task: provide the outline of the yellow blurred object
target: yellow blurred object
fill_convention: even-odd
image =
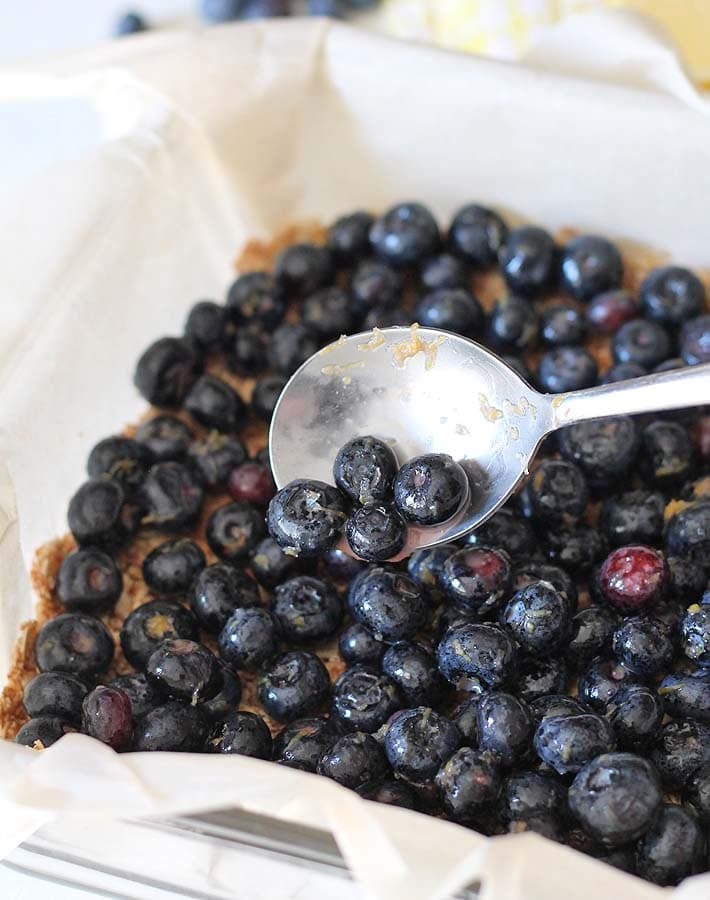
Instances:
[[[644,14],[655,20],[668,31],[681,52],[685,65],[698,83],[710,86],[710,0],[387,0],[384,11],[388,29],[403,37],[432,41],[443,46],[505,59],[517,59],[543,30],[570,14],[604,6],[627,8]]]

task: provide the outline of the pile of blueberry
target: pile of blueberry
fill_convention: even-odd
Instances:
[[[710,416],[702,409],[651,417],[623,417],[573,425],[545,446],[524,489],[486,524],[459,543],[415,552],[404,564],[355,561],[333,546],[346,514],[341,492],[359,504],[347,532],[360,551],[362,510],[385,504],[389,515],[439,516],[447,510],[409,504],[412,485],[396,472],[387,447],[367,437],[344,447],[335,464],[335,483],[275,491],[265,449],[250,460],[240,436],[269,420],[286,378],[319,347],[346,331],[416,321],[484,340],[545,391],[564,391],[651,371],[710,361],[710,317],[702,284],[691,271],[671,265],[650,272],[637,296],[622,288],[622,259],[615,245],[597,236],[576,237],[562,247],[538,226],[510,229],[494,211],[472,204],[460,210],[444,235],[426,207],[407,202],[376,218],[359,211],[332,224],[324,247],[302,242],[282,250],[272,271],[243,273],[230,287],[224,305],[202,300],[191,309],[182,337],[162,337],[149,346],[136,365],[135,385],[156,409],[131,437],[106,437],[88,455],[88,477],[69,502],[68,523],[77,545],[60,566],[55,595],[66,611],[42,626],[36,638],[37,674],[23,698],[29,720],[16,736],[19,743],[46,748],[69,730],[82,730],[118,750],[173,750],[247,754],[332,778],[369,799],[414,808],[493,835],[530,829],[665,886],[707,868],[710,798]],[[148,600],[125,617],[120,632],[121,652],[134,671],[114,678],[114,639],[104,623],[122,593],[127,548],[156,534],[141,562]],[[488,274],[508,287],[487,313],[470,288]],[[614,365],[600,376],[584,340],[610,339]],[[255,683],[258,702],[239,709]],[[333,684],[324,660],[341,673]]]

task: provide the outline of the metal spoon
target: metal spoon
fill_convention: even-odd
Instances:
[[[456,334],[416,326],[388,328],[342,338],[310,357],[289,380],[275,408],[270,431],[270,460],[278,488],[297,478],[313,478],[333,484],[332,465],[340,446],[356,436],[373,435],[389,443],[401,464],[415,456],[430,452],[446,453],[463,463],[469,475],[469,496],[452,519],[434,527],[409,527],[408,542],[397,559],[410,555],[414,550],[461,538],[486,520],[503,504],[528,472],[531,460],[542,439],[559,428],[584,420],[710,404],[710,364],[684,368],[565,394],[541,394],[529,386],[513,369],[477,343]],[[346,541],[339,546],[352,555]]]

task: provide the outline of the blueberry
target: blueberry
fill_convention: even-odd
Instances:
[[[242,696],[242,687],[239,675],[233,672],[222,665],[221,669],[222,685],[218,693],[208,700],[201,703],[202,709],[212,722],[224,722],[228,716],[238,709]]]
[[[146,31],[148,27],[146,21],[143,16],[136,12],[130,11],[121,14],[115,24],[114,29],[114,36],[121,37],[139,33]]]
[[[218,634],[236,609],[259,606],[260,600],[258,587],[255,581],[246,573],[227,563],[218,563],[209,566],[202,570],[195,580],[190,590],[189,600],[193,613],[203,628],[213,634]]]
[[[153,600],[139,606],[127,616],[121,628],[120,637],[121,646],[126,659],[137,669],[144,669],[149,657],[164,639],[171,638],[185,638],[191,640],[197,640],[199,633],[198,622],[189,610],[177,603],[167,600]]]
[[[326,701],[330,688],[330,681],[328,671],[318,657],[306,651],[292,651],[277,657],[263,674],[258,685],[258,693],[259,699],[266,712],[275,719],[286,722],[306,715],[316,710]]]
[[[589,835],[606,846],[614,847],[629,843],[643,835],[652,825],[662,805],[661,787],[656,773],[648,761],[632,754],[618,752],[604,754],[591,761],[576,776],[568,794],[569,805],[572,813]]]
[[[517,592],[508,602],[502,613],[501,621],[509,629],[523,651],[535,656],[546,656],[555,652],[567,638],[571,627],[568,603],[565,598],[548,583],[541,581],[529,585]]]
[[[111,686],[119,688],[128,696],[134,721],[138,720],[142,716],[162,703],[163,699],[159,691],[148,680],[144,673],[134,673],[121,676],[110,682]]]
[[[539,697],[530,702],[530,709],[534,720],[537,726],[544,718],[551,717],[576,716],[586,712],[585,708],[575,699],[563,694],[552,694]]]
[[[195,522],[200,514],[205,493],[190,468],[180,463],[169,461],[154,465],[150,470],[143,485],[143,493],[147,511],[142,520],[142,523],[161,531],[174,532],[189,529]]]
[[[685,612],[684,605],[671,597],[663,597],[652,605],[644,612],[664,629],[676,648],[678,641],[679,628],[681,620]]]
[[[558,434],[558,443],[563,458],[578,465],[585,475],[590,485],[596,488],[607,488],[626,474],[635,461],[638,445],[635,423],[630,417],[617,417],[577,423],[562,429]]]
[[[448,244],[454,252],[476,267],[485,268],[495,264],[508,235],[508,229],[502,218],[494,210],[475,204],[470,204],[459,209],[452,220],[448,234]]]
[[[696,816],[691,812],[675,804],[665,803],[650,830],[641,839],[637,848],[637,870],[639,875],[649,881],[662,886],[676,885],[686,877],[706,870],[706,840]]]
[[[470,280],[468,268],[462,259],[450,253],[442,253],[428,259],[422,264],[419,274],[421,285],[424,292],[436,292],[443,289],[449,290],[468,287]],[[420,319],[420,324],[424,324]]]
[[[226,314],[237,325],[255,325],[261,328],[272,329],[279,325],[285,315],[286,307],[280,291],[271,275],[265,272],[251,272],[239,276],[230,287],[226,299]]]
[[[251,408],[257,417],[263,421],[270,423],[277,402],[287,382],[287,378],[277,374],[266,374],[258,378],[253,389],[250,402]]]
[[[498,806],[501,818],[506,822],[513,821],[524,821],[541,816],[559,816],[561,811],[565,809],[567,800],[565,788],[559,781],[549,775],[530,771],[520,771],[510,775],[503,781]]]
[[[667,523],[665,538],[665,545],[667,553],[672,556],[684,557],[689,561],[698,563],[706,569],[710,569],[710,501],[705,500],[689,504],[670,517]]]
[[[229,22],[239,18],[244,6],[244,0],[201,0],[200,7],[200,13],[203,19],[210,23],[217,24]]]
[[[616,246],[604,238],[592,235],[582,235],[569,241],[562,250],[560,266],[560,279],[562,288],[577,300],[588,301],[597,295],[620,287],[623,273],[623,266],[621,256]]]
[[[85,733],[119,751],[128,749],[132,740],[133,728],[132,706],[129,697],[120,687],[99,685],[86,695],[83,702],[83,729]]]
[[[706,827],[710,825],[710,761],[699,768],[691,777],[683,793],[683,799],[696,813],[701,823]]]
[[[40,672],[64,672],[82,679],[104,673],[108,668],[113,658],[115,648],[113,638],[101,621],[91,616],[75,613],[65,613],[47,621],[38,632],[35,644],[36,661]]]
[[[538,380],[542,390],[548,393],[558,393],[579,390],[591,387],[596,384],[598,376],[597,364],[593,356],[586,350],[580,347],[568,347],[564,346],[547,352],[541,358],[538,369]]]
[[[464,699],[454,707],[450,715],[451,720],[459,730],[462,736],[464,745],[477,746],[478,742],[478,733],[477,716],[478,706],[485,689],[481,682],[479,692],[471,692],[466,694]]]
[[[641,452],[639,456],[641,471],[646,480],[663,488],[675,486],[688,479],[692,472],[694,464],[694,451],[688,432],[677,421],[656,420],[645,427],[642,433]]]
[[[381,567],[374,567],[365,573],[363,578],[352,584],[348,600],[351,614],[355,620],[365,627],[379,640],[392,641],[412,639],[423,625],[426,617],[426,607],[420,587],[406,575]]]
[[[645,678],[658,675],[669,666],[673,656],[673,645],[664,628],[653,619],[639,616],[626,619],[615,631],[612,640],[612,646],[615,657],[631,672]]]
[[[603,753],[611,752],[615,747],[615,736],[612,727],[604,717],[590,713],[583,713],[578,715],[568,716],[550,716],[543,719],[538,726],[534,738],[535,749],[540,759],[561,775],[578,772],[593,759]]]
[[[710,314],[703,314],[686,322],[682,329],[680,337],[680,354],[687,365],[695,365],[710,362]]]
[[[522,662],[516,683],[516,694],[522,699],[529,703],[542,696],[556,694],[565,690],[568,682],[568,672],[565,660],[558,657],[539,660],[527,659]]]
[[[143,578],[147,586],[155,593],[166,595],[184,595],[195,578],[206,565],[205,555],[197,544],[186,538],[179,538],[158,545],[144,559],[142,565]]]
[[[436,784],[441,796],[444,808],[454,821],[470,822],[482,813],[488,811],[497,801],[501,786],[499,768],[495,756],[466,747],[461,747],[446,761],[436,775]]]
[[[191,308],[186,321],[184,332],[187,340],[192,342],[200,351],[208,351],[216,348],[221,341],[223,335],[225,320],[225,312],[223,307],[213,301],[200,301]]]
[[[460,549],[451,554],[443,565],[439,578],[440,585],[446,596],[460,608],[475,614],[480,619],[496,612],[507,595],[511,584],[511,571],[510,560],[505,551],[473,546]]]
[[[603,503],[600,514],[600,525],[605,535],[613,546],[617,547],[636,543],[652,545],[659,542],[663,531],[665,502],[661,493],[645,490],[635,490],[611,497]]]
[[[710,725],[696,720],[669,721],[663,725],[652,756],[653,761],[660,774],[664,785],[667,789],[675,791],[683,789],[695,771],[710,761]]]
[[[586,333],[586,323],[584,318],[578,310],[573,307],[565,306],[552,306],[543,311],[541,325],[541,337],[544,344],[554,347],[577,345],[583,341]]]
[[[142,510],[140,506],[127,499],[125,492],[118,482],[103,478],[85,481],[70,500],[67,517],[69,527],[76,541],[81,545],[89,544],[108,549],[124,544],[138,529]]]
[[[336,488],[322,482],[313,480],[297,480],[291,482],[276,493],[269,504],[267,521],[270,534],[280,546],[296,555],[311,556],[325,552],[335,544],[346,520],[346,506],[344,498]]]
[[[610,367],[599,380],[600,384],[609,384],[624,381],[642,376],[647,373],[645,368],[637,363],[631,362],[626,363],[619,363]]]
[[[405,519],[420,525],[431,525],[446,521],[457,511],[465,497],[467,488],[467,477],[462,467],[446,454],[431,453],[416,457],[403,465],[397,474],[394,485],[395,504]]]
[[[673,327],[678,326],[688,319],[698,315],[704,310],[706,301],[705,289],[699,278],[692,272],[684,268],[672,265],[655,269],[645,278],[640,289],[640,295],[646,316],[663,324]]]
[[[565,570],[552,564],[535,559],[521,559],[515,567],[512,590],[517,591],[534,582],[541,581],[549,582],[553,588],[565,597],[572,613],[576,612],[578,597],[577,588],[575,582]]]
[[[374,222],[370,230],[370,241],[375,253],[388,263],[398,268],[416,265],[437,251],[441,240],[437,223],[429,210],[419,203],[403,203],[391,208],[381,217]]]
[[[86,685],[78,679],[60,672],[44,672],[33,677],[24,688],[23,705],[29,716],[33,718],[46,717],[56,718],[76,726],[80,725],[82,717],[82,703],[87,691]]]
[[[399,689],[409,706],[419,706],[434,705],[440,700],[444,690],[444,682],[437,668],[436,660],[425,648],[418,644],[402,641],[389,646],[383,657],[381,665],[383,673],[389,677]]]
[[[636,319],[622,325],[613,338],[612,344],[613,358],[618,363],[636,362],[648,370],[656,366],[672,355],[672,346],[670,338],[666,330],[656,322],[643,319]]]
[[[402,780],[384,779],[365,783],[358,788],[358,792],[364,799],[385,804],[413,810],[417,809],[417,797],[413,789]]]
[[[271,612],[260,607],[236,608],[220,632],[218,641],[220,656],[232,669],[257,669],[274,656],[278,650],[279,632],[277,621]]]
[[[599,559],[604,557],[608,549],[605,539],[596,527],[583,524],[562,525],[554,529],[550,528],[545,535],[544,544],[545,553],[550,562],[558,564],[571,572],[582,574],[588,572]]]
[[[659,731],[664,714],[663,705],[656,694],[647,687],[640,685],[630,685],[620,689],[606,706],[606,715],[615,733],[618,748],[632,752],[646,752],[654,741]]]
[[[172,460],[179,461],[186,456],[189,445],[193,438],[192,430],[177,417],[165,414],[156,416],[148,420],[137,428],[135,440],[147,447],[151,455],[156,462],[160,462]]]
[[[355,324],[355,318],[350,298],[346,292],[337,287],[323,288],[306,298],[301,308],[301,317],[303,324],[311,329],[323,339],[331,339],[353,331]]]
[[[539,464],[526,484],[521,497],[521,503],[530,510],[532,515],[543,522],[551,523],[574,522],[585,513],[589,497],[589,492],[584,474],[575,464],[564,460],[546,459]]]
[[[612,335],[623,325],[639,316],[640,306],[635,296],[623,289],[602,292],[594,297],[586,308],[586,317],[591,330],[604,335]]]
[[[710,723],[710,673],[702,669],[695,673],[684,675],[667,675],[660,684],[657,692],[663,701],[664,708],[667,714],[676,719],[695,719],[702,722]]]
[[[479,302],[470,292],[462,287],[441,287],[436,289],[432,289],[421,298],[414,312],[414,318],[421,326],[443,330],[471,337],[480,331],[484,321],[484,314]]]
[[[510,231],[505,242],[499,251],[499,263],[504,277],[511,291],[526,296],[536,295],[552,285],[555,273],[557,261],[557,250],[552,236],[541,228],[534,226],[524,226]]]
[[[467,690],[470,683],[475,687],[479,679],[491,688],[498,688],[514,677],[517,664],[517,650],[513,641],[507,633],[496,625],[484,624],[466,624],[448,629],[438,646],[437,655],[439,668],[443,676],[459,690]]]
[[[278,286],[290,296],[308,296],[331,282],[333,275],[333,261],[330,253],[327,249],[307,243],[300,243],[288,247],[279,254],[274,264],[274,277]]]
[[[338,642],[340,656],[345,662],[351,665],[360,663],[378,665],[386,647],[382,642],[376,640],[374,636],[363,626],[358,623],[354,623],[341,632]]]
[[[226,483],[233,469],[243,463],[247,456],[246,451],[238,439],[213,430],[205,438],[191,443],[188,450],[188,457],[192,470],[201,484],[208,489],[213,489],[221,487]]]
[[[254,576],[261,585],[268,588],[273,587],[293,574],[296,561],[293,557],[283,552],[279,545],[270,537],[266,537],[258,543],[251,553],[249,565]]]
[[[502,549],[513,559],[535,551],[537,542],[535,532],[529,523],[515,514],[511,509],[502,508],[482,525],[465,537],[465,542],[472,545]]]
[[[214,697],[222,687],[222,673],[217,659],[207,647],[195,641],[183,638],[169,638],[162,641],[149,657],[146,666],[146,672],[150,681],[160,689],[175,697],[194,703]]]
[[[284,323],[273,330],[267,350],[267,359],[270,367],[282,375],[289,377],[308,359],[319,349],[319,341],[317,335],[312,329],[301,323]]]
[[[266,530],[263,514],[258,512],[251,504],[240,502],[233,502],[217,508],[208,519],[205,533],[207,542],[211,550],[221,559],[228,562],[245,561],[264,535]]]
[[[96,444],[90,453],[87,463],[87,472],[90,478],[108,477],[119,482],[128,496],[134,493],[140,488],[152,459],[152,455],[146,446],[135,440],[123,437],[109,437]]]
[[[134,373],[134,384],[143,397],[155,406],[166,407],[174,407],[180,405],[196,378],[199,366],[197,357],[188,342],[176,338],[164,337],[151,344],[139,359]]]
[[[487,342],[492,346],[499,349],[520,351],[532,349],[537,343],[540,325],[538,316],[532,304],[524,298],[516,295],[511,295],[497,301],[490,313],[487,330]]]
[[[383,752],[376,740],[371,735],[355,731],[340,738],[324,753],[317,766],[318,773],[334,780],[344,786],[355,789],[366,783],[384,778],[388,772],[387,762]]]
[[[385,751],[389,762],[396,774],[415,782],[423,782],[432,779],[440,768],[453,754],[461,744],[462,736],[454,724],[447,718],[428,707],[419,707],[399,712],[391,721],[385,736]]]
[[[233,711],[227,717],[216,729],[209,742],[211,749],[215,752],[227,754],[237,754],[267,760],[271,758],[272,746],[272,740],[270,732],[262,717],[254,713],[243,711]]]
[[[298,719],[283,728],[275,737],[273,747],[273,758],[283,764],[309,772],[316,772],[319,760],[331,749],[337,739],[329,719],[315,717]]]
[[[363,504],[391,499],[394,481],[397,472],[397,462],[394,453],[386,443],[372,436],[363,436],[351,440],[338,450],[333,467],[333,475],[336,485],[351,499]]]
[[[528,753],[533,732],[534,724],[530,709],[525,701],[508,693],[492,691],[483,696],[478,704],[477,715],[478,748],[495,753],[503,766],[511,766],[523,759]]]
[[[56,587],[58,598],[66,610],[99,613],[111,609],[120,596],[123,586],[123,580],[120,570],[113,558],[106,553],[94,547],[85,547],[74,551],[65,557],[59,569]]]
[[[149,711],[137,722],[134,731],[133,750],[140,751],[204,752],[208,733],[208,721],[201,707],[173,700]]]
[[[578,686],[580,701],[599,712],[604,713],[608,705],[622,688],[636,682],[638,678],[621,664],[611,660],[596,659],[590,665],[579,677]]]
[[[694,604],[689,607],[680,622],[680,640],[681,648],[686,657],[699,666],[710,669],[710,604]]]
[[[232,432],[237,430],[245,423],[246,407],[243,400],[228,383],[211,374],[204,374],[197,379],[185,397],[184,408],[203,426],[216,429],[222,432]]]
[[[377,731],[403,704],[396,683],[385,674],[376,673],[363,666],[358,665],[346,670],[334,683],[332,717],[343,731],[357,731],[369,733]]]
[[[407,570],[409,577],[422,587],[427,594],[440,595],[439,580],[444,564],[451,554],[459,548],[454,544],[438,544],[438,545],[414,551],[407,560]]]
[[[230,370],[244,377],[253,377],[263,372],[268,366],[268,355],[269,336],[257,326],[238,327],[225,345],[225,355]]]
[[[369,231],[374,219],[370,212],[358,211],[339,218],[328,228],[327,246],[338,264],[346,266],[352,265],[369,253]]]
[[[615,549],[607,557],[601,566],[595,581],[595,590],[613,607],[623,612],[630,613],[639,611],[660,598],[664,593],[668,578],[667,564],[662,553],[651,548],[640,545],[633,545]]]
[[[406,543],[407,527],[399,513],[392,503],[372,502],[354,511],[346,523],[346,535],[349,546],[360,558],[374,562],[387,560],[399,553]]]
[[[607,655],[610,651],[612,635],[619,622],[617,615],[605,606],[592,605],[577,612],[572,619],[570,637],[567,643],[566,656],[568,663],[577,671],[585,669],[595,657]]]
[[[340,599],[333,586],[317,578],[305,575],[300,575],[289,579],[276,587],[271,604],[272,611],[278,622],[285,639],[292,642],[310,644],[322,642],[331,636],[341,622],[343,613]]]
[[[15,738],[16,743],[36,749],[44,749],[52,745],[71,729],[61,719],[54,717],[38,717],[31,719],[20,728]]]
[[[355,269],[351,278],[350,289],[356,308],[363,312],[379,309],[390,309],[399,303],[402,290],[402,279],[399,273],[384,263],[374,260],[363,260]]]

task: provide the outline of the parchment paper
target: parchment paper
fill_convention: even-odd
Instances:
[[[693,266],[710,264],[707,199],[710,194],[710,123],[705,102],[690,86],[665,41],[637,20],[607,16],[546,45],[526,68],[465,57],[313,21],[280,22],[150,36],[25,69],[0,72],[0,102],[79,102],[94,126],[78,151],[31,180],[0,212],[0,595],[0,668],[6,672],[19,623],[31,615],[32,599],[26,575],[34,547],[65,530],[66,499],[81,480],[87,449],[137,415],[144,405],[130,384],[134,361],[148,340],[180,329],[186,310],[197,297],[223,297],[236,251],[247,236],[266,235],[291,221],[314,216],[327,220],[354,207],[378,209],[399,199],[422,199],[444,217],[468,199],[489,203],[553,227],[569,225],[650,244]],[[651,900],[660,890],[531,834],[487,840],[459,826],[366,802],[328,781],[250,759],[172,754],[117,754],[81,735],[71,735],[41,754],[7,743],[0,744],[0,852],[4,854],[40,825],[104,820],[95,834],[109,833],[109,817],[137,817],[236,805],[332,829],[353,870],[373,896],[425,900],[449,894],[480,878],[485,897],[557,900],[604,895]],[[708,895],[709,876],[686,881],[677,896],[696,900]],[[229,871],[214,864],[204,878],[217,884]],[[611,56],[592,53],[590,42],[601,39]],[[624,28],[623,42],[605,41],[615,28]]]

